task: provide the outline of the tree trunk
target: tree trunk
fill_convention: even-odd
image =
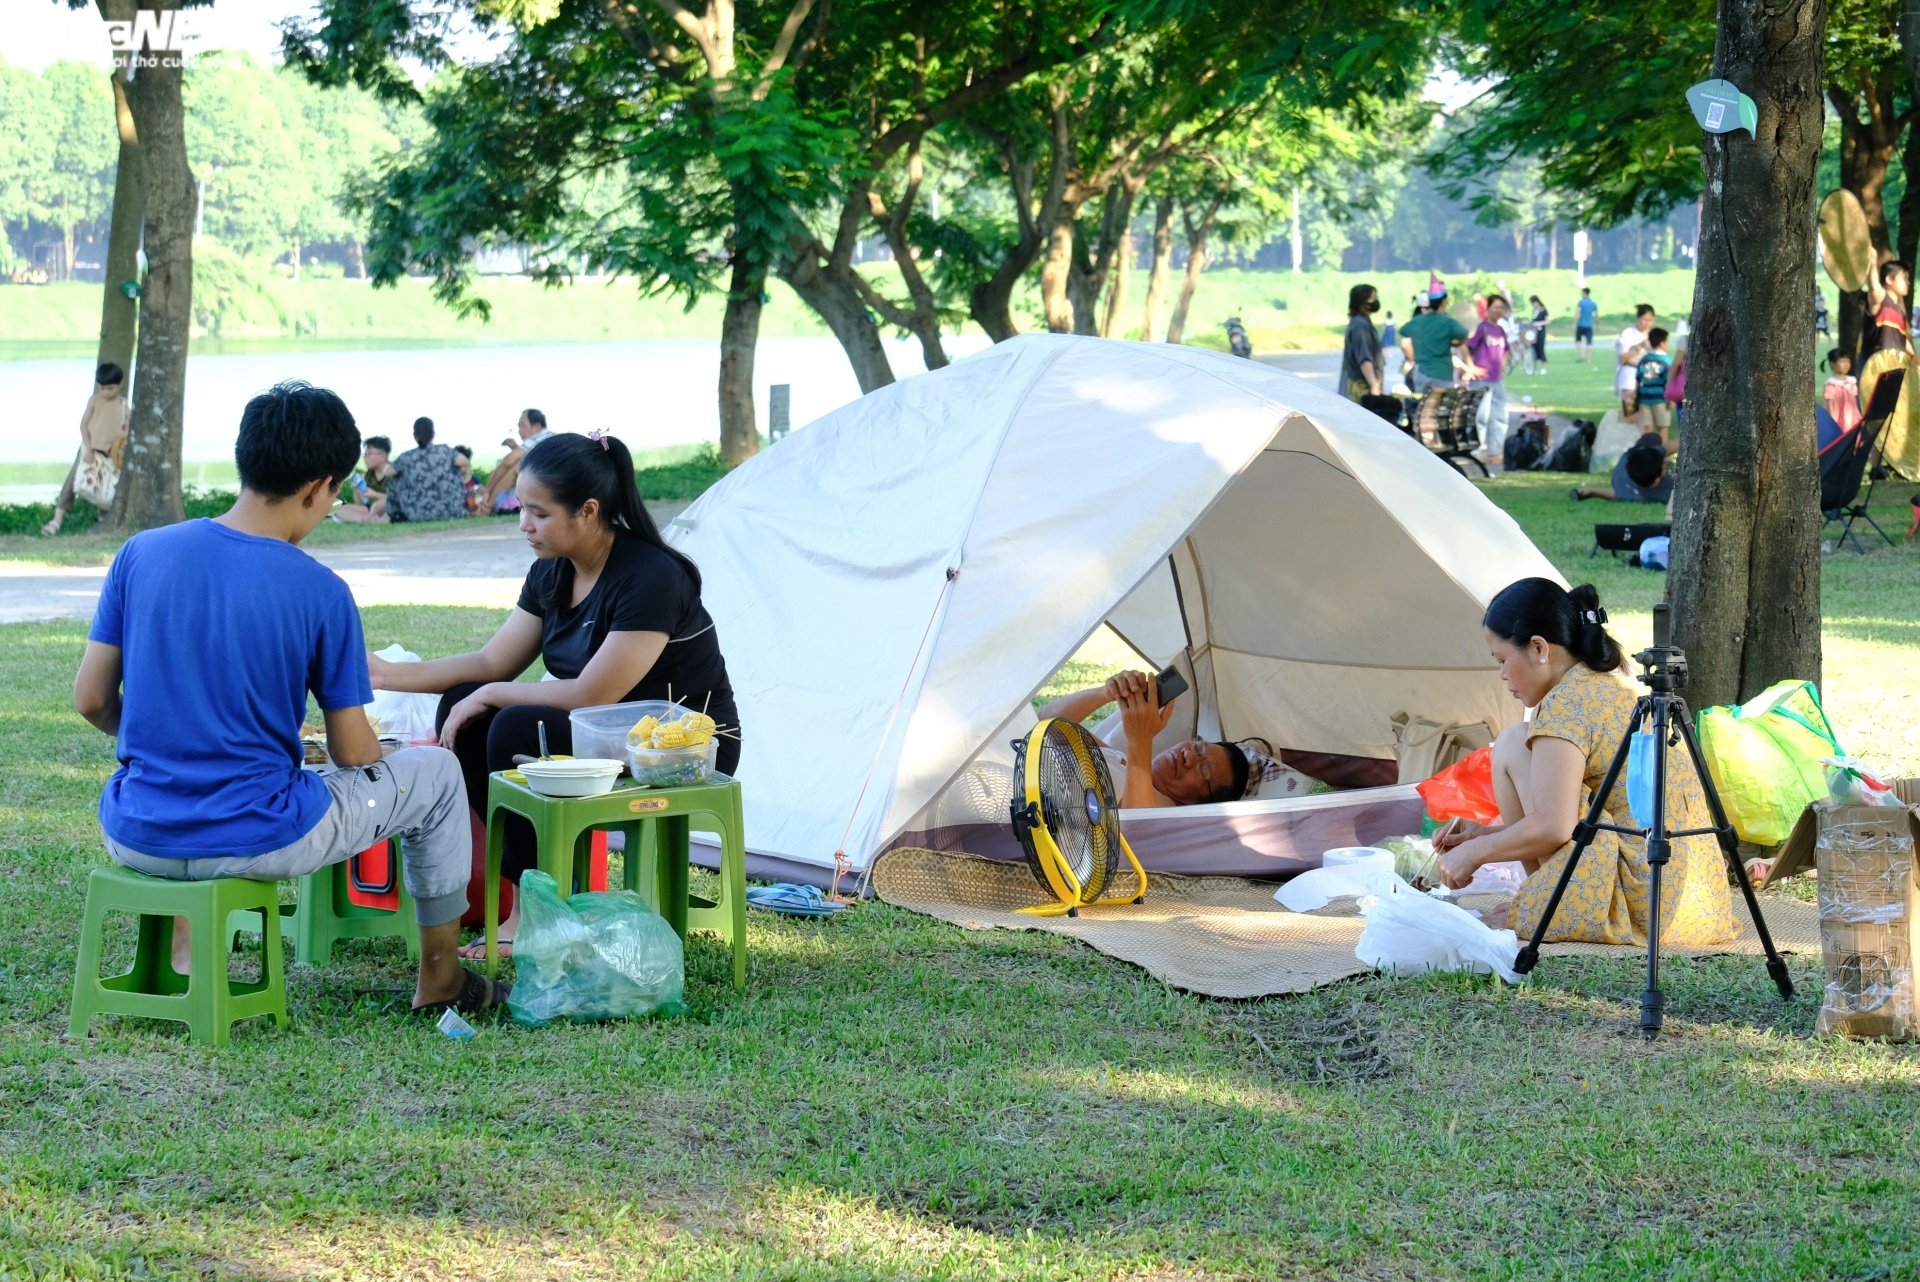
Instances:
[[[1072,333],[1075,327],[1075,309],[1069,297],[1069,280],[1074,261],[1074,239],[1078,205],[1063,200],[1059,206],[1048,237],[1041,277],[1041,290],[1043,310],[1048,330],[1055,333]]]
[[[758,452],[758,439],[754,385],[754,361],[767,270],[737,251],[733,257],[726,308],[722,320],[718,394],[721,458],[728,467],[739,465]]]
[[[1153,242],[1153,261],[1149,276],[1142,326],[1139,336],[1141,341],[1152,342],[1158,312],[1162,302],[1171,268],[1172,236],[1172,220],[1175,200],[1170,196],[1162,196],[1156,206]]]
[[[1906,183],[1899,208],[1899,230],[1896,247],[1896,257],[1912,265],[1920,251],[1920,118],[1908,125],[1903,161]],[[1914,0],[1915,25],[1920,27],[1920,0]],[[1915,94],[1920,95],[1920,84],[1916,84]],[[1916,33],[1916,43],[1920,43],[1920,33]]]
[[[140,146],[144,190],[144,242],[149,265],[140,300],[131,421],[123,471],[110,520],[111,527],[127,533],[183,520],[181,477],[185,378],[191,320],[192,236],[198,197],[185,146],[181,64],[163,56],[139,68],[128,87],[128,99]]]
[[[118,136],[118,155],[103,287],[102,316],[97,363],[115,363],[127,371],[133,364],[137,303],[122,291],[123,282],[138,280],[138,254],[144,206],[144,193],[137,133],[128,101],[126,81],[117,72],[110,74],[115,99]]]
[[[1557,225],[1549,229],[1549,270],[1558,271],[1558,236]]]
[[[1900,233],[1898,239],[1898,257],[1911,266],[1920,252],[1920,117],[1909,122],[1903,160],[1906,187],[1900,207]],[[1920,103],[1920,0],[1905,0],[1898,26],[1902,57],[1909,83],[1908,99],[1910,103]]]
[[[1892,252],[1884,202],[1884,188],[1899,137],[1890,85],[1872,81],[1865,88],[1865,100],[1861,102],[1853,91],[1830,87],[1827,96],[1839,120],[1841,140],[1839,161],[1841,186],[1859,197],[1876,257],[1883,260]]]
[[[780,266],[779,275],[794,289],[800,300],[824,320],[844,349],[863,394],[891,384],[895,379],[876,324],[856,284],[847,278],[854,271],[849,263],[837,271],[821,263],[817,245],[809,242],[804,251],[791,254]]]
[[[296,234],[292,239],[291,251],[292,271],[292,281],[296,283],[300,280],[302,249],[302,244],[300,236]]]
[[[1123,235],[1111,274],[1111,280],[1107,302],[1101,326],[1101,336],[1106,337],[1116,337],[1121,323],[1121,315],[1125,305],[1135,248],[1131,232]]]
[[[364,247],[363,242],[358,239],[354,239],[347,242],[347,253],[349,269],[355,279],[365,280],[367,275]]]
[[[1823,123],[1821,76],[1827,0],[1721,0],[1712,75],[1740,84],[1760,108],[1756,133],[1709,135],[1703,141],[1706,195],[1695,294],[1687,405],[1688,447],[1680,457],[1671,592],[1676,619],[1675,640],[1690,656],[1689,699],[1694,707],[1736,702],[1783,678],[1821,679],[1821,575],[1819,487],[1814,438],[1805,429],[1812,332],[1805,323],[1781,324],[1779,318],[1804,316],[1812,294],[1815,253],[1816,174]]]
[[[1851,355],[1858,369],[1869,298],[1866,290],[1855,291],[1838,291],[1832,319],[1835,323],[1835,345],[1841,350]]]
[[[1166,342],[1176,344],[1183,342],[1185,326],[1200,274],[1205,268],[1207,257],[1206,243],[1219,208],[1222,202],[1217,196],[1209,204],[1199,223],[1195,224],[1190,215],[1184,215],[1188,236],[1188,255],[1183,283],[1167,331]]]

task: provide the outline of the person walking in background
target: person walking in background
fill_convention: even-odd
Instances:
[[[1590,288],[1583,288],[1575,309],[1576,314],[1575,342],[1577,359],[1583,363],[1591,363],[1597,305],[1592,298]]]
[[[1383,376],[1381,340],[1371,317],[1381,308],[1376,288],[1369,284],[1355,284],[1349,292],[1349,319],[1344,342],[1340,376],[1340,385],[1343,395],[1358,403],[1365,395],[1381,395]]]
[[[1830,320],[1828,308],[1823,292],[1815,283],[1814,316],[1816,331],[1818,335],[1830,337]]]
[[[1636,321],[1621,331],[1616,340],[1616,369],[1615,386],[1623,418],[1633,419],[1637,412],[1638,363],[1648,350],[1646,335],[1654,326],[1655,312],[1650,304],[1641,304],[1636,307]]]
[[[115,457],[123,448],[129,425],[130,411],[123,394],[124,371],[118,364],[108,362],[97,365],[94,391],[88,400],[80,421],[81,446],[60,490],[51,519],[39,531],[47,538],[57,534],[72,506],[81,469],[90,453]]]
[[[1508,334],[1502,322],[1508,317],[1510,306],[1505,296],[1494,294],[1487,298],[1487,317],[1476,328],[1467,345],[1468,358],[1480,374],[1468,385],[1485,391],[1478,413],[1478,423],[1483,452],[1489,459],[1502,455],[1508,423],[1507,396],[1504,375],[1511,362],[1511,348]]]
[[[1398,330],[1392,310],[1387,310],[1382,330],[1381,341],[1383,350],[1391,350],[1397,347],[1398,337]]]
[[[415,420],[413,431],[416,447],[400,455],[391,462],[394,474],[389,485],[388,509],[392,521],[450,520],[462,517],[466,510],[463,479],[456,466],[454,453],[448,446],[433,444],[435,429],[431,418],[421,417]]]
[[[1544,375],[1547,364],[1546,346],[1547,330],[1550,315],[1541,298],[1536,295],[1530,297],[1532,336],[1532,357],[1533,369],[1528,372]]]

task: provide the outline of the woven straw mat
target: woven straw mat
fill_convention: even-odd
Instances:
[[[1051,901],[1024,863],[990,860],[963,853],[903,848],[887,852],[873,865],[872,888],[883,901],[971,929],[1001,928],[1042,930],[1075,938],[1110,956],[1135,964],[1174,987],[1211,996],[1240,998],[1305,991],[1370,971],[1353,953],[1363,925],[1350,900],[1336,900],[1318,913],[1297,914],[1273,901],[1274,885],[1242,878],[1152,874],[1145,903],[1083,909],[1077,917],[1023,915],[1017,909]],[[1784,952],[1819,953],[1816,905],[1770,896],[1761,902],[1776,945]],[[1743,929],[1737,940],[1715,948],[1662,950],[1666,956],[1758,955],[1762,950],[1738,892],[1734,904]],[[1543,954],[1643,956],[1645,949],[1586,944],[1548,944]],[[1498,902],[1490,897],[1464,901],[1469,908]]]

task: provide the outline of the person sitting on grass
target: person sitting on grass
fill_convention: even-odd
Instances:
[[[1672,496],[1675,480],[1667,460],[1678,451],[1678,443],[1665,441],[1658,432],[1646,432],[1615,462],[1609,487],[1573,487],[1570,497],[1577,501],[1592,499],[1627,502],[1668,503]]]
[[[458,755],[470,802],[484,806],[490,773],[514,768],[516,756],[539,753],[543,724],[551,753],[572,752],[571,709],[668,698],[712,716],[722,728],[716,767],[732,775],[739,760],[738,714],[715,627],[701,601],[699,570],[689,558],[667,546],[640,498],[631,454],[620,440],[597,431],[588,435],[554,434],[530,446],[518,468],[519,525],[536,555],[513,613],[480,651],[418,663],[394,663],[368,656],[374,688],[442,694],[436,724],[441,743]],[[513,882],[536,864],[536,838],[529,822],[510,814],[505,829],[503,872]],[[518,904],[498,934],[504,949],[518,932]],[[551,681],[517,681],[539,659]],[[476,940],[465,955],[483,957],[484,944]]]
[[[1495,595],[1483,618],[1483,635],[1510,695],[1534,712],[1500,733],[1492,748],[1493,787],[1500,818],[1491,826],[1469,822],[1435,839],[1440,879],[1452,889],[1467,886],[1480,866],[1519,860],[1528,874],[1512,902],[1506,923],[1524,938],[1536,930],[1571,852],[1574,827],[1603,783],[1631,720],[1637,694],[1622,674],[1623,654],[1605,627],[1607,617],[1591,584],[1568,589],[1541,577],[1516,582]],[[1644,946],[1653,913],[1645,838],[1607,830],[1606,825],[1632,826],[1625,770],[1604,798],[1599,831],[1584,853],[1546,936],[1547,941]],[[1674,947],[1714,945],[1737,935],[1723,855],[1711,834],[1673,838],[1658,910],[1662,940]],[[1712,826],[1703,789],[1689,754],[1675,751],[1667,756],[1667,822],[1670,830],[1707,834]]]
[[[409,748],[384,757],[363,707],[372,697],[359,613],[344,581],[296,546],[329,514],[337,484],[352,470],[360,439],[348,407],[332,392],[291,381],[253,398],[243,411],[235,452],[241,492],[226,514],[135,534],[118,552],[106,576],[75,685],[74,706],[87,721],[115,738],[119,767],[104,789],[98,810],[108,855],[146,876],[192,881],[229,877],[280,882],[330,866],[394,835],[405,839],[404,874],[420,927],[420,961],[411,1003],[414,1010],[478,1012],[502,1004],[510,988],[462,968],[456,953],[472,859],[466,787],[454,755],[438,747]],[[335,771],[323,777],[305,770],[299,735],[310,691],[320,705]],[[187,926],[175,919],[174,968],[187,974]]]
[[[332,513],[333,519],[346,523],[389,523],[387,486],[396,473],[390,461],[391,443],[387,436],[371,436],[365,440],[364,473],[351,476],[352,497]]]

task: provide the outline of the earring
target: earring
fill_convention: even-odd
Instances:
[[[1545,657],[1540,657],[1536,660],[1538,664],[1542,665],[1546,664],[1547,660]]]

